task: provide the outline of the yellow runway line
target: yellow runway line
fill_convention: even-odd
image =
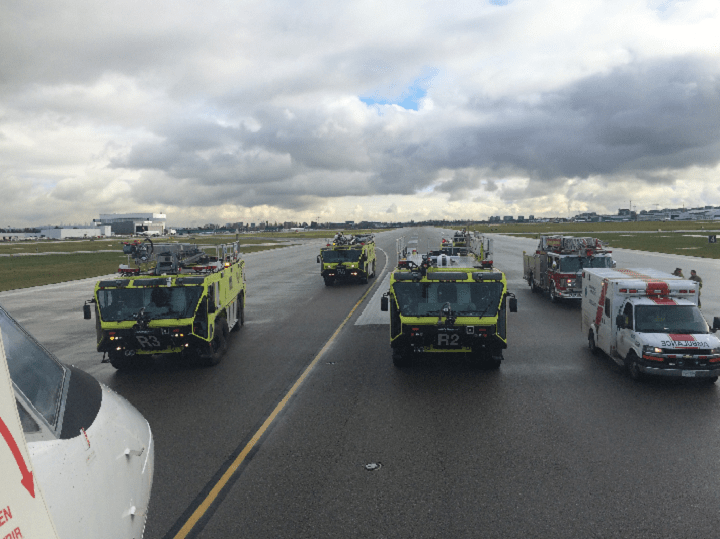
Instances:
[[[207,496],[194,512],[173,539],[185,539],[198,522],[202,518],[243,462],[248,454],[253,448],[286,405],[289,400],[298,389],[314,367],[332,343],[358,307],[362,303],[379,280],[376,277],[375,281],[355,305],[350,312],[331,337],[293,385],[276,407],[211,490]]]

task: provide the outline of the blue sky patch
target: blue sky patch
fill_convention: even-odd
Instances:
[[[384,92],[380,90],[376,91],[373,95],[369,96],[360,97],[360,100],[368,105],[381,105],[396,104],[408,110],[418,110],[420,101],[425,97],[433,79],[439,71],[433,67],[416,79],[402,91],[398,94],[390,94],[398,85],[393,85]]]
[[[508,4],[509,0],[489,0],[490,4],[500,6],[504,6]]]

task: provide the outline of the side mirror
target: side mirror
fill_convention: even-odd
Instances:
[[[381,297],[381,311],[388,311],[389,309],[389,300],[388,296],[385,295]]]
[[[612,263],[612,268],[616,268],[617,264],[614,260]]]
[[[618,329],[623,329],[626,327],[625,320],[625,316],[621,314],[618,314],[616,318],[616,325]]]
[[[509,300],[509,306],[510,312],[517,312],[517,299],[514,297],[510,297]]]
[[[91,306],[88,304],[84,304],[83,307],[84,320],[88,320],[92,318],[91,313]]]
[[[317,257],[317,263],[320,263],[321,261],[319,254]]]
[[[715,317],[714,316],[712,329],[715,331],[719,330],[720,328],[720,317]]]

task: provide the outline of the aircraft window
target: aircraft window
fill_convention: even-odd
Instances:
[[[32,404],[37,411],[54,427],[57,423],[66,371],[65,367],[57,360],[11,318],[9,314],[0,307],[0,329],[11,378],[17,387]]]
[[[22,428],[24,433],[31,433],[41,431],[39,426],[29,413],[16,399],[16,404],[18,411],[21,423]]]

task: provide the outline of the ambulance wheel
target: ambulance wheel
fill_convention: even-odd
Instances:
[[[588,336],[588,346],[592,354],[596,355],[599,353],[599,349],[596,345],[595,342],[594,334],[592,330],[590,330]]]
[[[631,350],[628,354],[625,359],[625,365],[631,378],[636,381],[644,380],[644,373],[641,372],[638,365],[638,358],[634,351]]]
[[[559,298],[556,292],[555,287],[552,283],[549,290],[550,296],[550,300],[553,304],[554,303],[558,302]]]
[[[112,366],[118,370],[134,370],[140,368],[142,363],[140,358],[131,350],[126,351],[117,351],[109,352],[109,359]]]
[[[216,321],[212,340],[210,344],[210,352],[202,358],[205,366],[214,366],[219,364],[227,348],[227,338],[229,333],[227,321],[224,319]]]
[[[392,357],[394,366],[397,368],[401,368],[410,367],[412,364],[412,360],[409,353],[405,351],[398,349],[393,349]]]
[[[237,333],[244,324],[244,298],[242,294],[238,297],[237,312],[237,322],[233,327],[231,331]]]
[[[718,381],[718,376],[714,376],[712,377],[708,377],[703,379],[703,381],[709,385],[711,385]]]

